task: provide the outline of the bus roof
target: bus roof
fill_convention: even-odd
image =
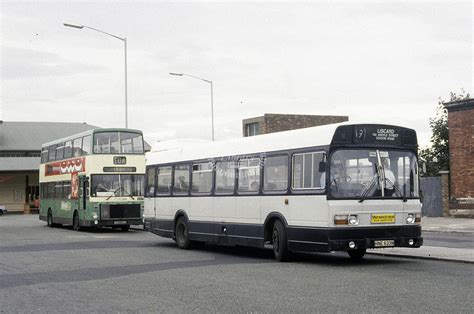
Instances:
[[[142,131],[134,129],[118,128],[98,128],[86,131],[69,136],[62,138],[61,138],[42,144],[42,147],[44,147],[59,143],[60,143],[80,137],[88,135],[95,133],[104,132],[119,132],[117,131],[125,132],[129,132],[142,134]]]
[[[181,141],[177,140],[159,142],[155,144],[150,152],[146,154],[147,164],[160,164],[174,162],[240,155],[267,152],[272,152],[298,148],[321,146],[329,146],[337,127],[343,125],[350,125],[346,122],[327,125],[280,132],[228,140],[211,142],[212,141],[205,142],[198,140],[200,142],[191,142],[188,140]]]

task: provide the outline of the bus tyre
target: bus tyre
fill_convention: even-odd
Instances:
[[[127,226],[122,226],[121,229],[121,231],[126,232],[128,232],[130,228],[130,225],[125,225]]]
[[[283,225],[280,220],[276,220],[273,227],[272,238],[274,256],[277,261],[282,262],[289,261],[291,253],[288,249],[288,244],[287,240],[286,231]]]
[[[52,214],[51,210],[48,210],[47,217],[47,226],[50,227],[54,227],[53,221]]]
[[[359,248],[357,249],[349,250],[347,251],[349,256],[353,259],[355,260],[359,260],[363,258],[366,252],[366,249],[364,248]]]
[[[73,230],[78,231],[82,230],[81,229],[80,224],[79,217],[77,212],[75,212],[73,218]]]
[[[179,248],[182,249],[190,249],[191,247],[191,241],[189,240],[188,229],[189,231],[187,221],[185,217],[181,217],[177,220],[175,228],[175,236],[176,242]]]

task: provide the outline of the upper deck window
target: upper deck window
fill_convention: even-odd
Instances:
[[[94,134],[94,143],[93,150],[95,154],[144,154],[143,143],[143,139],[142,135],[138,133],[126,132],[101,132]]]

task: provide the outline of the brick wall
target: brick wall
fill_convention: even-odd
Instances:
[[[329,116],[307,115],[293,115],[271,114],[265,114],[264,117],[266,128],[266,133],[271,133],[283,131],[317,126],[343,122],[348,121],[348,116]]]
[[[245,137],[245,125],[252,123],[259,123],[260,130],[260,134],[271,133],[304,128],[324,125],[348,121],[348,116],[338,116],[316,115],[302,115],[280,114],[266,114],[262,117],[251,118],[243,120],[243,134]]]
[[[455,110],[448,110],[449,137],[450,157],[450,172],[451,198],[463,202],[467,199],[474,200],[474,107]]]

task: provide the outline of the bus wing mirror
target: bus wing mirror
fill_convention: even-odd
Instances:
[[[319,164],[319,172],[321,173],[326,172],[326,162],[324,161],[320,161]]]

